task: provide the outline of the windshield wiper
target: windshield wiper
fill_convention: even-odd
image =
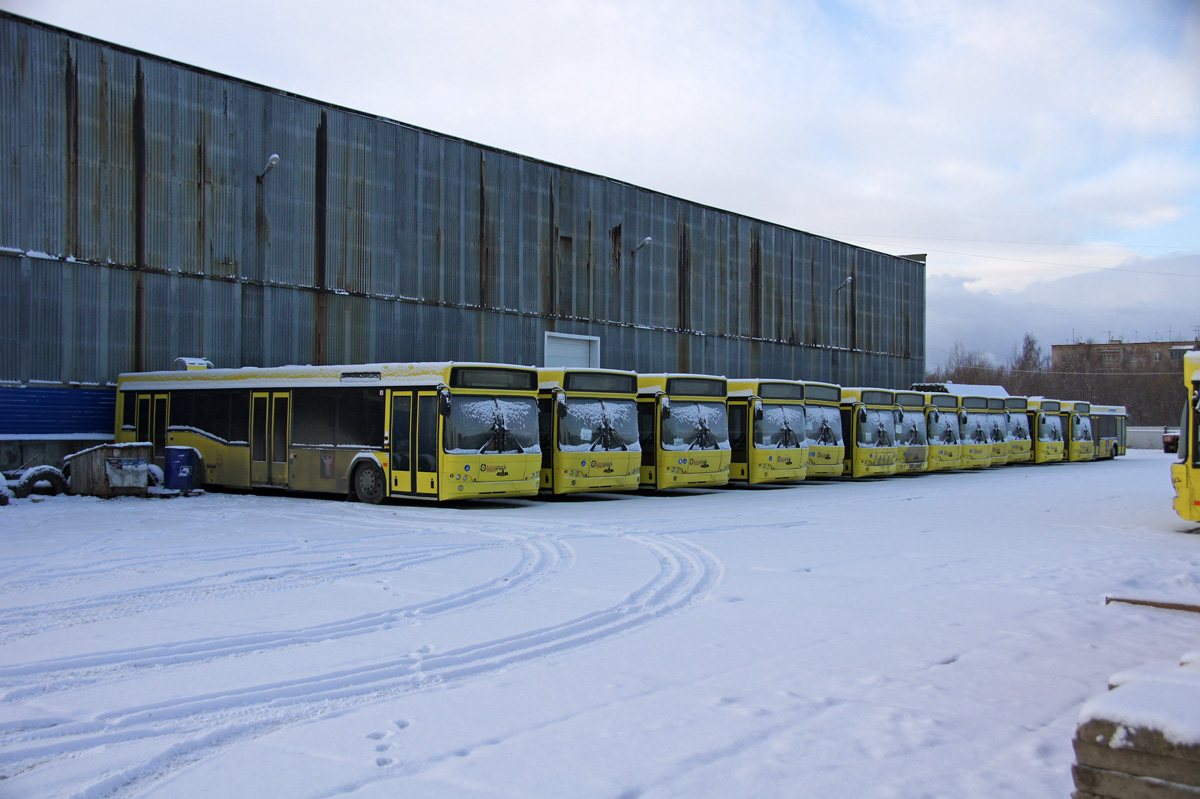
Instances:
[[[628,447],[617,432],[608,414],[603,400],[599,400],[602,411],[602,419],[595,431],[597,435],[596,440],[588,450],[593,452],[597,446],[602,446],[604,451],[610,451],[614,449],[613,443],[618,444],[621,450],[628,451]]]
[[[695,439],[689,447],[689,451],[699,445],[699,449],[706,449],[711,445],[714,450],[719,448],[716,440],[702,415],[698,419],[695,428],[697,434]]]
[[[517,452],[523,455],[524,451],[520,444],[507,427],[497,399],[493,398],[496,407],[493,418],[491,434],[478,451],[482,455],[490,445],[494,445],[498,454],[507,451],[505,445],[510,439]]]

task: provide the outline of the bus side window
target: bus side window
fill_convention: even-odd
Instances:
[[[411,397],[394,394],[391,425],[391,433],[393,469],[399,471],[411,471],[410,440],[411,408]]]
[[[748,405],[731,405],[728,412],[729,438],[731,446],[731,455],[733,460],[739,463],[748,462],[748,453],[749,449],[748,432],[749,425],[748,418],[750,411]]]
[[[151,395],[137,395],[136,432],[136,438],[138,442],[145,443],[151,441]]]
[[[551,400],[546,398],[539,398],[538,403],[538,420],[540,444],[542,455],[542,468],[552,468],[553,462],[554,442],[552,434],[553,417],[550,410]]]
[[[418,400],[417,449],[417,466],[419,472],[436,472],[437,436],[437,423],[438,417],[436,404],[437,396],[421,396]]]
[[[136,431],[136,405],[137,401],[136,396],[133,392],[122,392],[123,402],[123,408],[122,431]]]
[[[650,466],[655,465],[655,456],[657,448],[655,442],[654,433],[655,421],[654,417],[655,403],[651,401],[639,401],[637,406],[638,412],[639,438],[642,454],[642,464]]]

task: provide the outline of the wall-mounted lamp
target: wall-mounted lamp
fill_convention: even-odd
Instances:
[[[271,154],[268,159],[263,170],[256,178],[257,182],[262,183],[265,176],[269,171],[279,164],[280,160],[280,156],[277,154]]]
[[[853,276],[851,275],[846,278],[833,292],[832,297],[836,297],[837,294],[843,289],[852,284],[853,280]]]
[[[631,252],[631,256],[637,252],[641,249],[652,243],[652,237],[646,236]]]

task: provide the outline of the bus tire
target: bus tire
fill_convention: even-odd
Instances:
[[[355,470],[353,480],[354,494],[360,501],[378,505],[384,497],[385,489],[383,472],[377,464],[371,463],[362,463]]]

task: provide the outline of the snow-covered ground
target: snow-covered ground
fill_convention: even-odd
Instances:
[[[0,513],[0,769],[2,797],[494,797],[1066,797],[1071,791],[1072,734],[1083,703],[1106,689],[1109,675],[1200,648],[1200,614],[1110,603],[1106,594],[1200,604],[1200,535],[1170,511],[1169,455],[1134,451],[1119,461],[930,475],[860,483],[822,482],[787,488],[436,506],[405,504],[376,506],[307,498],[210,494],[190,498],[101,500],[69,497],[14,501]]]

